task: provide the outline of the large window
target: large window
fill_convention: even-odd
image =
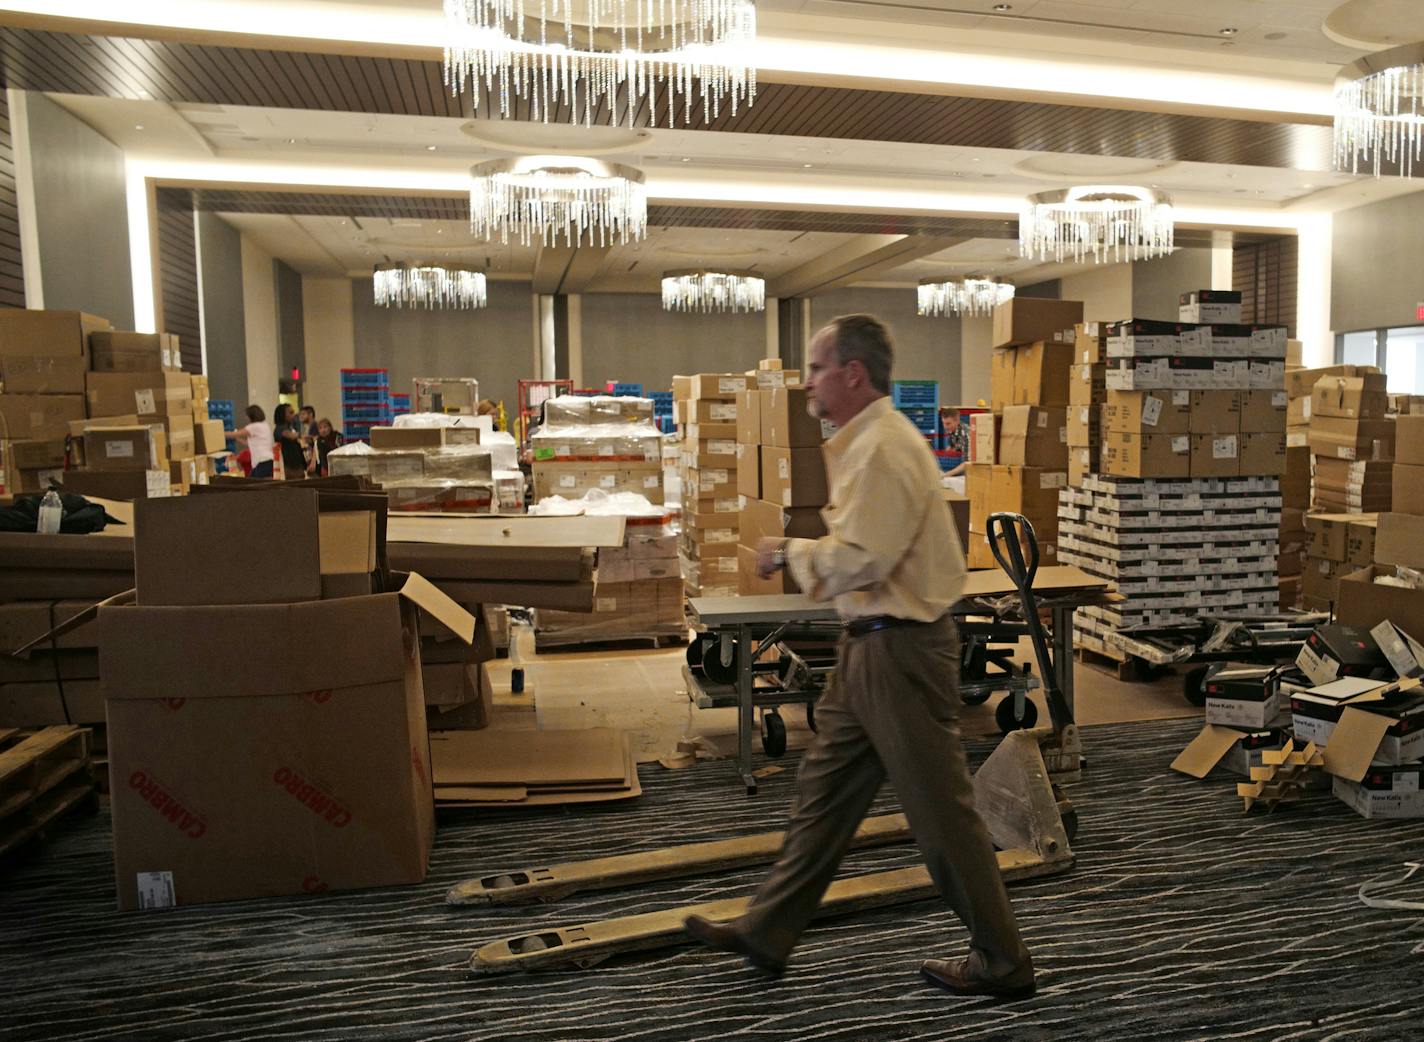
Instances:
[[[1401,394],[1424,394],[1424,326],[1410,326],[1345,333],[1337,336],[1336,361],[1343,364],[1364,365],[1376,365],[1386,372],[1389,392]]]
[[[1377,361],[1376,330],[1364,331],[1344,334],[1342,338],[1342,348],[1339,360],[1341,364],[1356,365],[1375,365]]]

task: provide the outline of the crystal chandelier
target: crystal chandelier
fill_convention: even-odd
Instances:
[[[1411,178],[1413,163],[1421,158],[1421,123],[1424,119],[1420,98],[1424,91],[1424,43],[1415,43],[1368,55],[1343,68],[1335,80],[1334,148],[1336,169],[1358,173],[1362,164],[1379,177],[1384,163],[1398,164],[1400,174]]]
[[[375,303],[379,306],[470,309],[484,307],[487,301],[485,274],[468,266],[456,264],[426,265],[393,264],[376,265],[373,277]]]
[[[1096,263],[1108,259],[1109,253],[1114,261],[1148,259],[1172,252],[1174,231],[1170,197],[1161,192],[1134,186],[1085,186],[1032,195],[1020,218],[1020,256],[1046,260],[1080,262],[1089,255]]]
[[[705,269],[690,269],[665,272],[661,281],[663,309],[671,311],[729,312],[740,313],[765,310],[765,279],[749,271],[717,271]]]
[[[546,122],[566,105],[569,122],[592,125],[596,113],[605,109],[611,126],[624,121],[631,127],[646,100],[648,125],[657,126],[661,108],[668,127],[674,126],[680,94],[684,123],[691,122],[694,93],[700,97],[703,119],[716,118],[724,97],[732,112],[755,101],[756,77],[749,58],[757,24],[754,0],[511,0],[443,0],[453,42],[445,49],[445,81],[456,93],[468,83],[476,109],[484,91],[497,92],[500,116],[512,116],[516,98],[528,101],[531,119]]]
[[[492,161],[473,166],[470,198],[472,231],[488,239],[498,233],[501,243],[507,243],[512,230],[526,247],[535,241],[551,247],[561,236],[568,246],[620,243],[643,238],[646,234],[647,202],[643,174],[635,168],[581,157],[553,156],[532,156]]]
[[[982,317],[990,315],[997,305],[1013,298],[1015,289],[1013,285],[996,280],[969,278],[958,280],[942,280],[931,278],[920,281],[917,287],[918,303],[918,314],[922,316],[955,316]]]

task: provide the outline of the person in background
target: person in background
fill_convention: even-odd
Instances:
[[[309,405],[302,405],[299,410],[299,421],[303,437],[316,438],[319,434],[315,408]]]
[[[322,418],[317,425],[318,435],[315,443],[317,448],[319,461],[318,471],[321,476],[328,476],[328,457],[330,452],[344,444],[344,437],[341,432],[335,429],[329,418]]]
[[[273,430],[267,424],[265,414],[259,405],[252,404],[247,407],[246,414],[248,421],[247,425],[232,432],[234,439],[245,444],[251,461],[249,475],[254,478],[262,478],[271,479],[274,475],[274,441]]]
[[[279,403],[274,416],[273,433],[280,450],[285,480],[300,480],[306,477],[307,461],[304,445],[304,438],[296,411],[288,403]]]

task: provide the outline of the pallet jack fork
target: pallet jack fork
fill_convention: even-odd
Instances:
[[[1007,736],[974,775],[975,804],[989,829],[1005,879],[1011,881],[1060,874],[1071,869],[1074,858],[1037,736],[1020,730]],[[694,913],[719,922],[735,918],[746,910],[748,898],[730,899],[507,937],[487,943],[471,955],[470,968],[476,974],[496,974],[572,966],[586,968],[616,954],[685,943],[683,921]],[[623,861],[619,877],[597,872],[595,881],[573,879],[580,865],[531,872],[550,872],[578,888],[605,887],[688,874],[711,868],[739,866],[773,858],[779,846],[779,832],[712,844],[693,844],[694,858],[686,863],[677,847],[601,861]],[[938,893],[924,866],[918,866],[838,880],[826,891],[818,915],[824,917],[929,898]],[[732,850],[750,839],[765,853],[754,859],[731,857],[718,859],[706,848],[723,847]],[[453,888],[450,899],[480,893],[479,884],[502,878],[494,875]],[[867,820],[866,826],[901,816]]]

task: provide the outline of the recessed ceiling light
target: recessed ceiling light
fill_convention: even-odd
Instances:
[[[296,144],[296,139],[294,138],[288,138],[286,143],[291,144]]]
[[[147,98],[151,97],[150,93],[146,90],[140,88],[137,92],[139,98],[147,99]]]
[[[1239,31],[1235,28],[1231,27],[1226,27],[1219,30],[1219,34],[1227,37],[1236,35]]]
[[[133,127],[137,131],[142,131],[146,128],[143,124],[137,124]]]
[[[813,164],[809,163],[804,163],[802,168],[812,168]]]
[[[993,11],[1002,13],[1012,10],[1012,5],[1007,3],[1000,3],[993,6]]]
[[[438,146],[434,145],[429,145],[425,147],[427,151],[436,151]]]
[[[680,162],[686,163],[691,162],[690,157],[682,157]]]

